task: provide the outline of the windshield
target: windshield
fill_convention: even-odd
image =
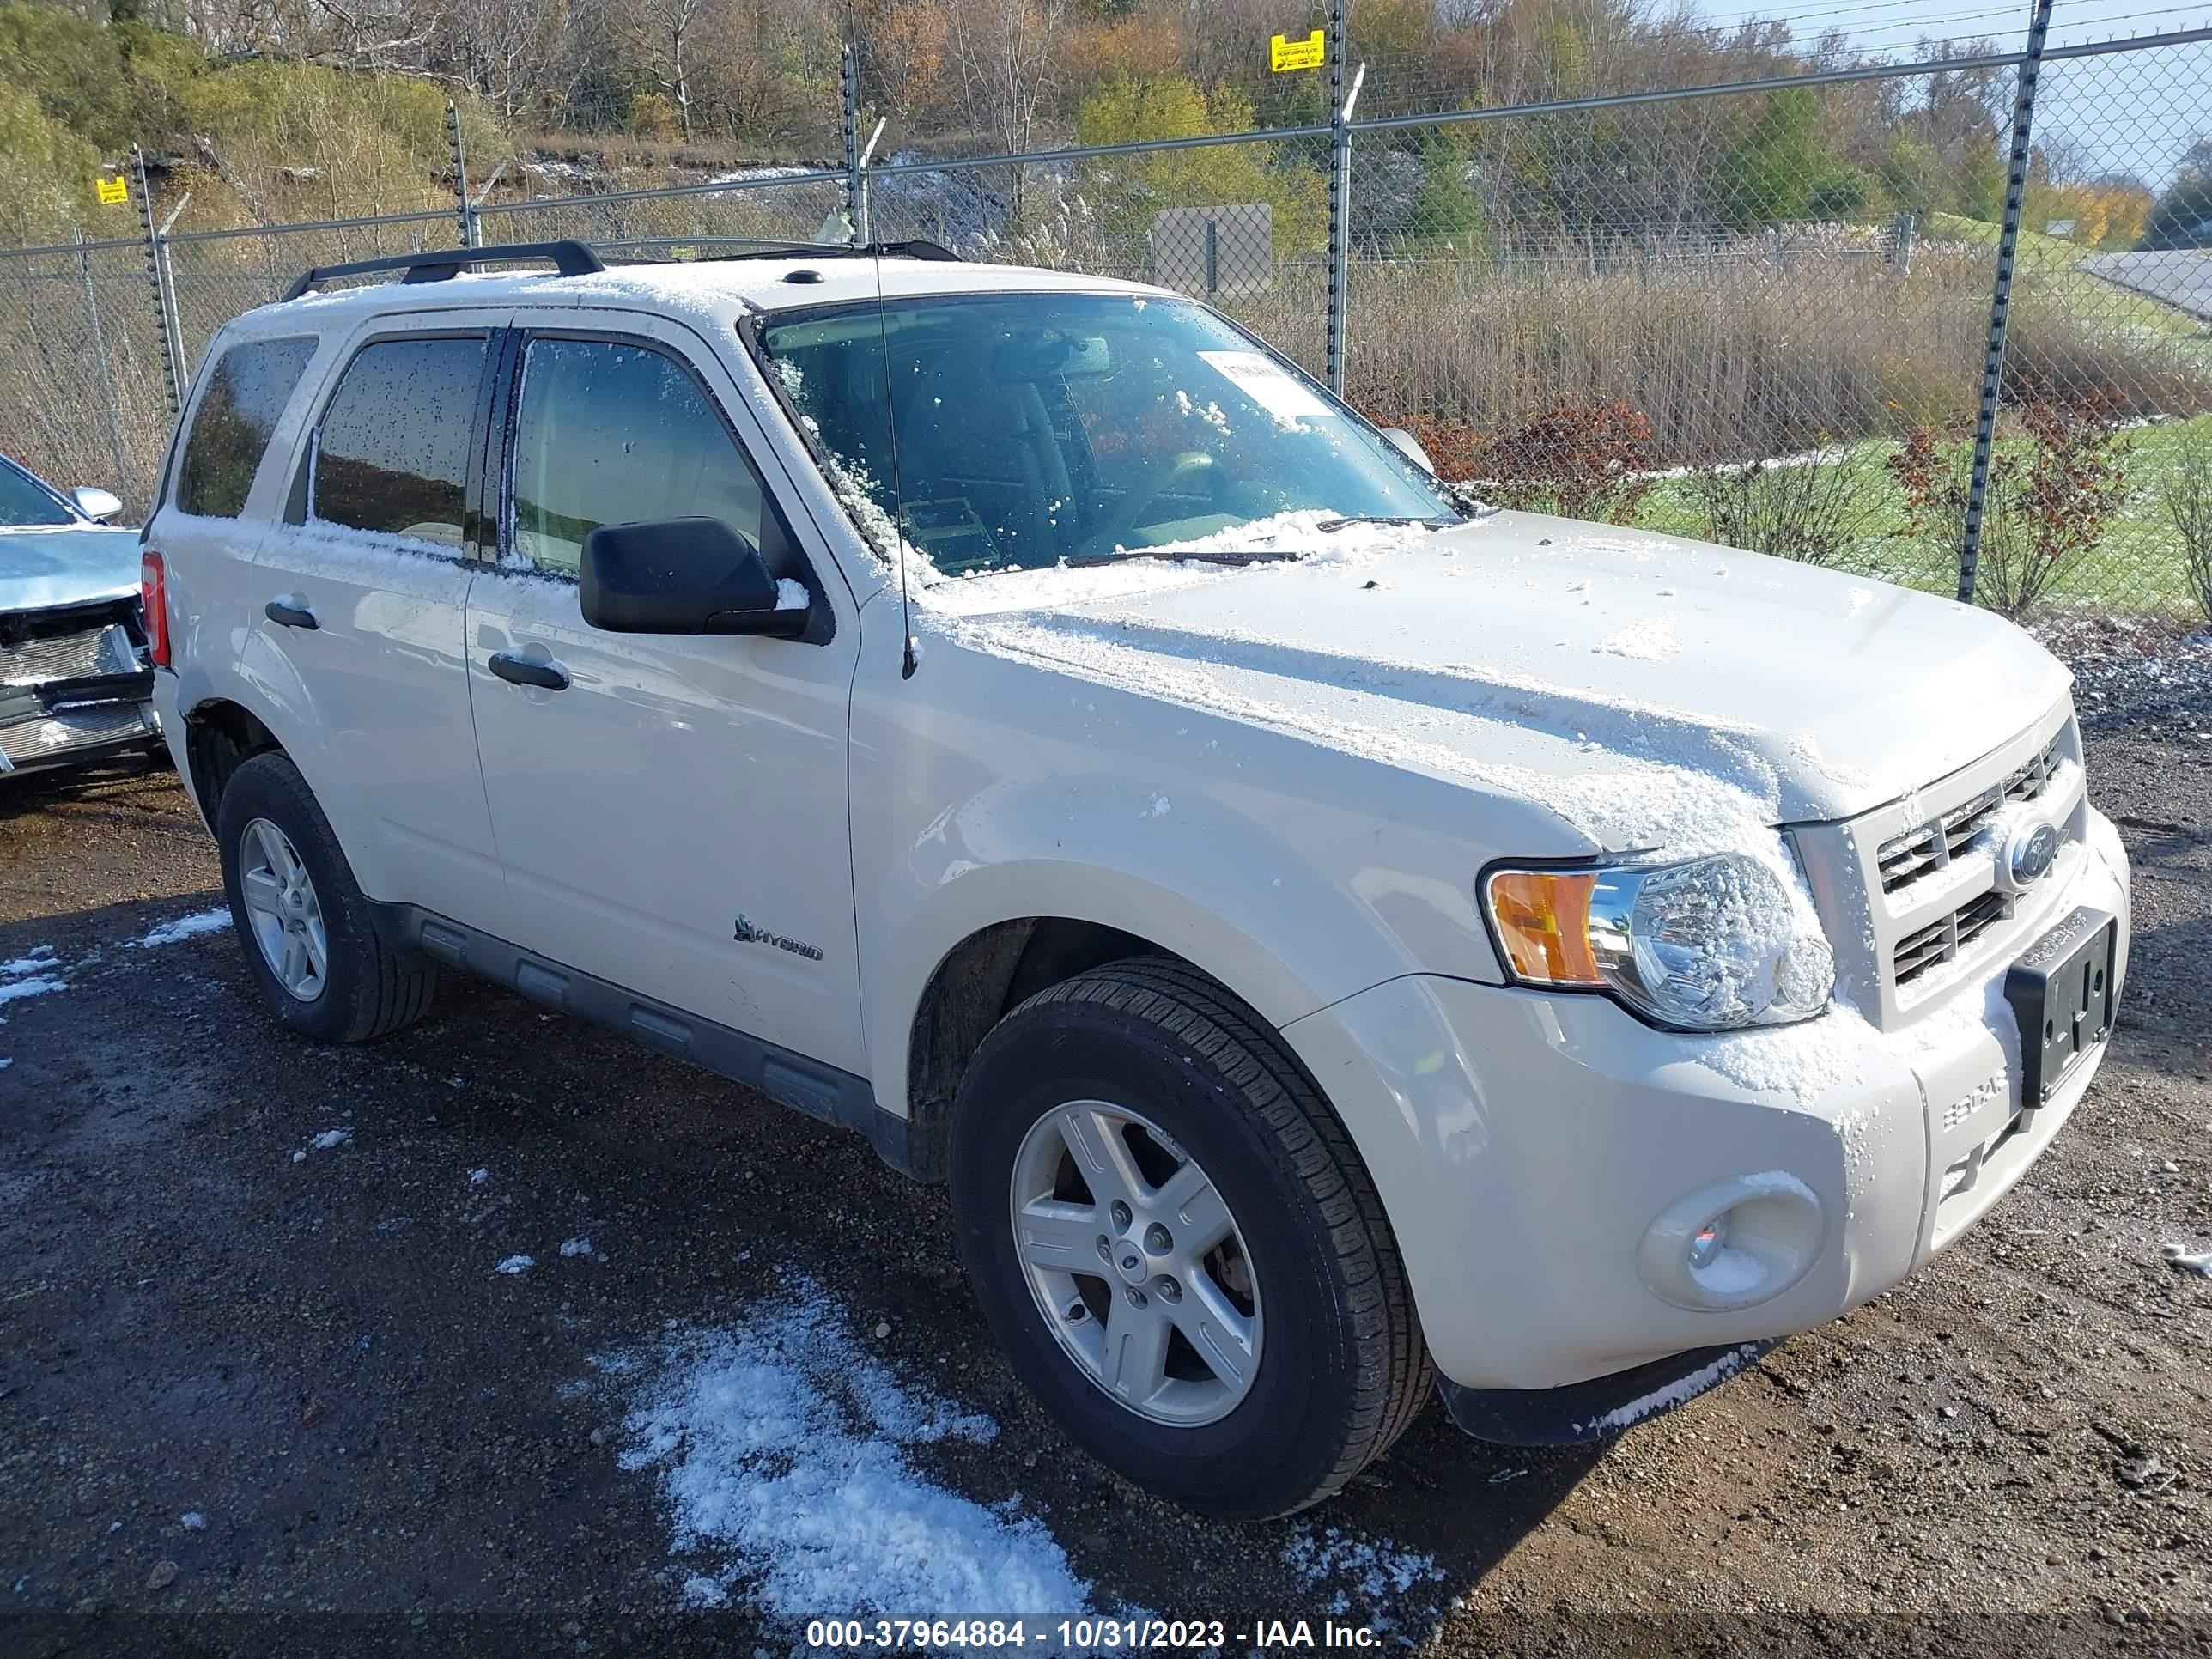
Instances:
[[[0,459],[0,527],[64,526],[76,522],[72,515],[43,487],[10,463]]]
[[[759,337],[788,399],[846,477],[885,516],[903,509],[907,538],[948,574],[1114,557],[1212,537],[1291,512],[1316,512],[1346,520],[1455,520],[1459,514],[1431,479],[1326,393],[1217,315],[1195,304],[1158,298],[1036,293],[912,300],[778,315]]]

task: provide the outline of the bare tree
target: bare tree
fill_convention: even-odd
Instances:
[[[948,0],[946,53],[965,119],[975,131],[992,136],[1006,152],[1027,149],[1044,100],[1054,83],[1056,66],[1055,39],[1066,20],[1066,0]]]
[[[629,14],[631,40],[641,55],[641,65],[651,82],[675,104],[682,137],[688,143],[694,137],[697,33],[708,12],[710,0],[637,0]]]

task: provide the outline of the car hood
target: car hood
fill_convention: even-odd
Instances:
[[[140,586],[139,533],[137,530],[87,526],[0,528],[0,613],[48,609],[125,597],[138,592]]]
[[[1721,819],[1776,823],[1845,818],[1911,793],[1984,754],[2048,713],[2067,692],[2068,672],[2021,629],[1989,612],[1883,583],[1694,541],[1502,511],[1459,527],[1276,531],[1279,544],[1316,550],[1297,562],[1228,568],[1134,560],[1104,569],[1030,572],[941,586],[928,601],[958,643],[1233,714],[1350,750],[1544,801],[1607,851],[1728,840]]]

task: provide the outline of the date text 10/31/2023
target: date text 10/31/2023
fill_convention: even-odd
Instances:
[[[871,1650],[883,1651],[1018,1651],[1033,1645],[1054,1651],[1098,1654],[1151,1650],[1218,1650],[1230,1644],[1266,1650],[1372,1649],[1382,1644],[1379,1632],[1366,1626],[1327,1619],[1316,1621],[1301,1619],[1238,1621],[1245,1627],[1231,1630],[1224,1620],[1125,1620],[1088,1618],[822,1619],[809,1620],[805,1632],[808,1647],[819,1650]]]

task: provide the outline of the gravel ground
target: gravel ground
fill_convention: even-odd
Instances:
[[[1633,1644],[1666,1651],[2212,1651],[2212,1283],[2168,1265],[2162,1247],[2212,1248],[2212,652],[2200,643],[2149,667],[2099,665],[2081,686],[2094,787],[2136,860],[2136,956],[2113,1054],[2067,1134],[1960,1246],[1895,1293],[1778,1350],[1751,1374],[1598,1452],[1512,1452],[1467,1441],[1435,1409],[1353,1490],[1300,1522],[1238,1528],[1199,1522],[1131,1492],[1074,1453],[1021,1393],[994,1350],[953,1256],[943,1199],[884,1170],[860,1141],[497,990],[448,975],[429,1020],[370,1049],[303,1048],[264,1023],[227,930],[138,942],[220,902],[214,854],[168,773],[153,768],[0,793],[0,984],[65,981],[0,1007],[0,1651],[643,1651],[789,1649],[761,1556],[680,1535],[682,1492],[629,1416],[691,1334],[781,1328],[839,1375],[990,1419],[997,1433],[911,1431],[887,1453],[903,1486],[1064,1564],[1099,1605],[1227,1620],[1232,1651],[1262,1645],[1255,1619],[1337,1616],[1449,1655]],[[680,1613],[706,1571],[729,1595],[722,1613]],[[820,1450],[795,1442],[775,1452],[782,1474]]]

